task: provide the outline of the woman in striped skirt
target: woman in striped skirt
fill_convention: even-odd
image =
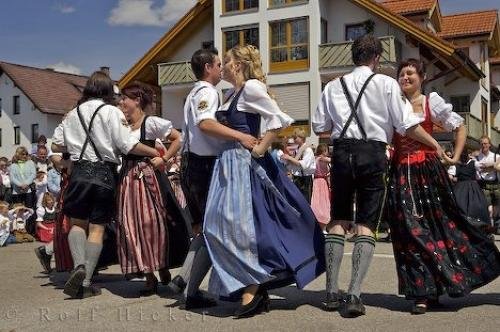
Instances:
[[[127,275],[145,274],[147,287],[139,292],[143,297],[157,293],[158,282],[153,272],[158,271],[163,283],[169,282],[169,275],[167,263],[168,233],[168,223],[171,218],[164,200],[161,187],[166,175],[158,170],[163,169],[170,158],[175,155],[180,146],[180,134],[172,126],[170,121],[154,116],[147,116],[144,111],[152,106],[153,94],[149,88],[139,83],[133,83],[122,90],[120,106],[126,117],[132,130],[132,135],[136,135],[143,144],[154,147],[156,139],[164,140],[168,139],[172,142],[169,148],[162,157],[157,157],[149,160],[133,155],[124,155],[120,177],[120,187],[118,201],[118,229],[117,234],[118,254],[122,272]]]

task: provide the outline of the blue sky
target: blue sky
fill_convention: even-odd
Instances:
[[[191,7],[195,0],[2,0],[0,11],[0,61],[4,61],[38,67],[53,66],[60,70],[67,70],[87,74],[101,66],[110,66],[113,79],[119,79],[168,29],[178,19]],[[484,9],[498,8],[498,0],[439,0],[443,14]]]

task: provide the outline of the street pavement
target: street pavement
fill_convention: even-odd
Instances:
[[[292,286],[271,291],[271,312],[237,321],[230,316],[236,304],[222,301],[218,307],[188,313],[179,307],[179,299],[168,293],[163,285],[159,287],[159,295],[143,298],[137,296],[143,284],[141,280],[125,281],[120,272],[119,266],[115,265],[100,273],[94,282],[104,290],[101,296],[80,300],[69,299],[61,291],[68,273],[53,273],[49,276],[41,273],[42,269],[33,250],[39,243],[11,245],[0,250],[0,331],[201,331],[398,331],[472,331],[500,331],[500,278],[464,298],[455,299],[443,298],[441,308],[420,316],[410,316],[411,303],[397,294],[397,279],[391,244],[377,243],[375,256],[364,284],[362,298],[367,310],[366,315],[355,319],[342,318],[338,312],[326,312],[321,309],[324,298],[325,276],[319,278],[301,291]],[[346,243],[346,254],[343,259],[339,286],[346,290],[350,276],[352,243]],[[500,246],[500,237],[496,237],[496,244]],[[201,288],[206,289],[208,277]]]

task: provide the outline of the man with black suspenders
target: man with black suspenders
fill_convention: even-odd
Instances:
[[[200,49],[193,54],[191,61],[192,70],[198,80],[186,99],[184,108],[183,141],[181,168],[181,185],[186,198],[187,205],[193,220],[193,229],[194,237],[187,256],[179,275],[175,277],[169,285],[170,289],[175,292],[185,291],[187,310],[217,305],[214,300],[203,296],[199,291],[199,286],[211,267],[211,263],[202,232],[203,221],[210,182],[215,161],[220,152],[225,140],[235,140],[250,149],[256,144],[256,138],[228,128],[217,122],[215,115],[220,105],[219,95],[215,86],[221,81],[221,62],[216,49]]]
[[[382,49],[380,41],[371,35],[365,35],[355,40],[352,46],[352,57],[356,67],[351,73],[327,83],[312,121],[313,130],[318,134],[326,133],[330,134],[333,147],[331,174],[332,192],[331,221],[327,228],[328,232],[325,243],[326,272],[327,282],[326,286],[327,296],[325,310],[331,311],[339,309],[342,300],[339,294],[338,283],[339,270],[344,252],[345,233],[353,219],[353,199],[356,192],[356,237],[352,257],[352,271],[350,284],[345,301],[345,311],[348,316],[355,317],[366,313],[360,298],[361,284],[368,270],[374,251],[375,244],[374,233],[381,216],[385,199],[387,162],[386,153],[386,145],[391,142],[394,130],[435,148],[442,154],[441,147],[417,124],[421,121],[413,114],[411,105],[403,96],[396,80],[387,76],[373,72],[378,65]]]

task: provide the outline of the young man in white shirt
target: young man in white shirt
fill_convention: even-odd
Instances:
[[[71,219],[71,229],[67,237],[74,264],[74,268],[64,287],[64,293],[74,298],[82,298],[99,295],[101,290],[91,284],[91,279],[102,249],[105,224],[110,222],[115,212],[115,200],[117,185],[117,175],[116,168],[120,162],[120,153],[126,154],[131,153],[153,158],[160,158],[157,150],[140,143],[138,139],[133,136],[122,111],[113,105],[114,97],[113,82],[106,73],[98,71],[90,76],[77,107],[69,112],[55,130],[52,141],[52,152],[64,154],[64,158],[73,160],[73,166],[68,185],[65,191],[63,213]],[[61,161],[62,156],[52,156],[56,164]]]
[[[192,226],[195,237],[192,242],[187,256],[179,275],[173,278],[168,287],[174,292],[179,292],[185,289],[186,303],[185,307],[187,310],[217,305],[214,300],[203,296],[198,288],[211,267],[211,263],[202,232],[202,228],[210,182],[215,161],[220,152],[225,140],[238,141],[243,145],[251,149],[256,142],[254,137],[229,128],[217,122],[215,115],[220,105],[219,94],[215,86],[221,81],[221,62],[216,49],[200,49],[193,54],[191,61],[192,70],[198,80],[187,97],[184,108],[184,123],[182,133],[183,141],[181,167],[181,184],[193,222]]]
[[[298,147],[295,157],[288,155],[282,155],[281,159],[287,163],[287,167],[291,172],[293,176],[293,181],[309,203],[311,202],[313,177],[316,167],[315,157],[313,149],[306,143],[306,135],[304,130],[300,129],[296,129],[293,135],[294,142]]]
[[[331,174],[332,178],[332,220],[327,229],[329,233],[326,237],[325,244],[327,288],[327,298],[325,310],[333,311],[340,307],[341,299],[338,293],[338,275],[344,251],[345,233],[353,219],[353,199],[356,192],[356,238],[353,250],[351,282],[345,300],[347,316],[355,317],[365,314],[365,309],[360,299],[361,285],[372,259],[375,245],[374,232],[381,216],[385,195],[385,181],[387,165],[386,145],[391,142],[394,130],[436,149],[441,156],[443,152],[438,143],[417,124],[421,121],[414,115],[410,104],[403,96],[397,81],[383,74],[374,75],[374,71],[378,66],[382,48],[380,41],[371,35],[365,35],[355,40],[352,46],[352,57],[356,67],[351,73],[327,83],[312,121],[313,130],[318,134],[330,134],[333,147]]]

